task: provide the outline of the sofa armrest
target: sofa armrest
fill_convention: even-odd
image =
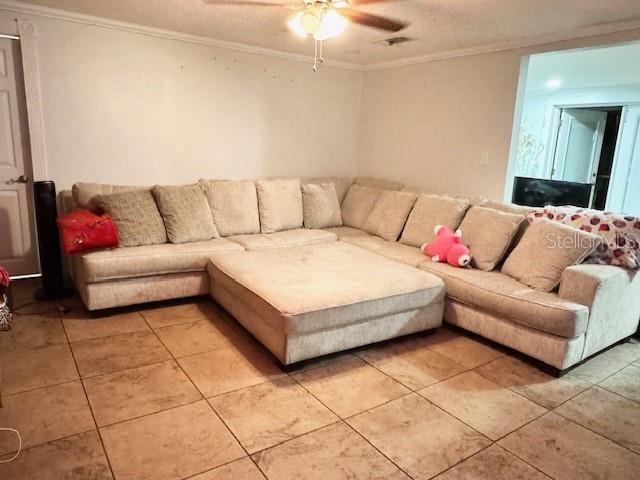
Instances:
[[[559,297],[568,300],[587,306],[589,310],[589,318],[585,335],[585,342],[583,359],[636,332],[640,318],[640,273],[613,266],[584,264],[567,268],[563,273],[559,289]]]

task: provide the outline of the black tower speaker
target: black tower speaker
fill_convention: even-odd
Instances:
[[[42,288],[35,293],[38,300],[65,298],[70,295],[70,291],[64,287],[64,282],[59,235],[56,221],[57,217],[56,194],[55,183],[51,181],[35,181],[34,186],[34,198],[38,243],[38,248],[40,260]]]

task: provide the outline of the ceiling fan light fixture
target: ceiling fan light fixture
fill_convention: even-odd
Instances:
[[[310,7],[305,10],[300,18],[300,22],[305,31],[309,34],[315,34],[321,27],[323,20],[323,15],[321,10],[314,7]]]
[[[348,20],[333,9],[329,9],[323,16],[318,30],[313,35],[314,39],[322,41],[338,36],[344,31],[348,24]]]
[[[299,12],[292,17],[287,23],[290,29],[297,35],[301,37],[306,37],[307,33],[302,24],[301,19],[305,12]]]

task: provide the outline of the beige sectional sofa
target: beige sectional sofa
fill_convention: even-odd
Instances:
[[[220,269],[226,254],[237,262],[244,252],[266,252],[287,249],[291,251],[336,243],[344,243],[394,263],[411,267],[444,284],[447,293],[439,312],[437,298],[432,299],[429,320],[408,329],[401,327],[412,320],[403,317],[391,331],[366,335],[367,325],[384,330],[384,315],[371,314],[353,317],[350,328],[313,342],[303,341],[300,336],[285,337],[291,329],[290,319],[282,323],[257,316],[251,324],[267,323],[271,329],[282,330],[276,341],[269,340],[270,335],[247,327],[285,363],[437,326],[432,317],[443,315],[445,321],[517,350],[558,370],[563,371],[613,344],[630,336],[637,330],[640,317],[640,275],[617,267],[581,264],[565,268],[557,288],[547,292],[533,289],[501,271],[499,262],[491,271],[455,268],[426,258],[415,241],[409,242],[400,235],[392,236],[381,231],[374,235],[365,230],[365,223],[385,190],[420,193],[397,182],[384,179],[326,177],[301,180],[303,184],[333,184],[342,209],[343,225],[313,230],[300,226],[271,233],[246,233],[190,243],[147,245],[88,252],[70,258],[72,278],[87,308],[94,310],[197,295],[210,294],[236,317],[243,317],[242,309],[252,302],[251,298],[230,294],[233,285],[225,280]],[[135,188],[88,184],[76,184],[72,193],[63,192],[63,203],[67,208],[93,208],[96,195]],[[477,199],[461,199],[459,211],[451,213],[459,223],[469,206],[480,205],[504,212],[524,214],[527,210],[523,207]],[[381,222],[394,223],[394,208],[380,208]],[[509,251],[517,247],[525,221],[509,243]],[[264,224],[263,213],[256,204],[251,206]],[[281,289],[296,282],[294,276],[282,284]],[[417,310],[408,301],[405,311]],[[219,259],[220,265],[213,264],[210,259]],[[332,346],[316,347],[328,341]],[[357,341],[344,340],[361,336]]]

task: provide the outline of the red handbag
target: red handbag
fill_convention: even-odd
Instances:
[[[110,216],[106,214],[101,215],[97,215],[87,210],[77,210],[58,218],[57,222],[60,232],[63,250],[66,254],[73,254],[87,250],[114,247],[118,245],[118,235],[116,225]]]

